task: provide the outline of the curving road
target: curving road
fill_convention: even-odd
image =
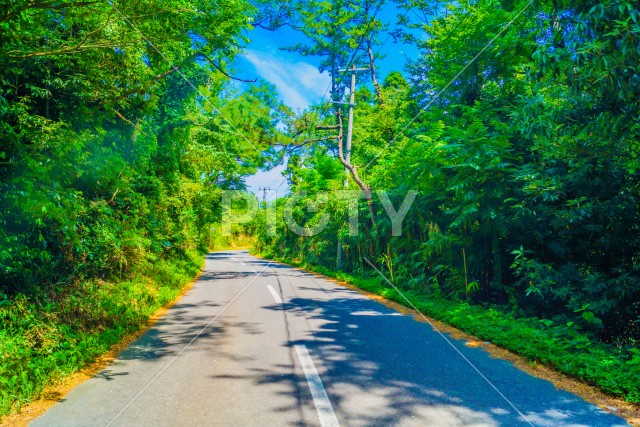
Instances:
[[[192,289],[152,328],[118,357],[113,364],[77,388],[30,425],[37,426],[356,426],[529,426],[627,426],[624,420],[604,412],[572,394],[555,389],[549,382],[530,376],[505,361],[490,358],[484,350],[465,346],[462,342],[450,340],[455,349],[428,325],[400,314],[356,292],[285,265],[260,260],[241,250],[208,254],[205,271]]]

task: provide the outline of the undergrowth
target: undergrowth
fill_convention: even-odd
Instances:
[[[128,334],[139,330],[158,309],[175,299],[183,287],[197,275],[203,264],[202,253],[194,250],[168,260],[150,256],[139,269],[139,273],[123,280],[104,281],[95,279],[35,291],[30,294],[20,294],[9,297],[0,293],[0,416],[19,410],[21,406],[40,396],[44,387],[78,370],[102,354]]]

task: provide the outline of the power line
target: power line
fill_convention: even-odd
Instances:
[[[411,7],[409,7],[403,16],[398,21],[396,25],[393,30],[389,32],[388,36],[383,43],[382,43],[374,54],[374,56],[379,54],[382,49],[386,44],[392,36],[393,32],[394,32],[398,29],[400,25],[400,21],[406,17],[409,13],[411,11]]]

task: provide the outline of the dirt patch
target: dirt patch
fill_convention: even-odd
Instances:
[[[26,426],[32,421],[42,415],[51,407],[65,397],[72,389],[91,378],[108,366],[132,343],[145,333],[179,300],[194,286],[202,273],[199,273],[197,277],[183,288],[180,293],[169,303],[158,310],[151,316],[146,325],[139,330],[126,336],[118,343],[111,347],[108,352],[100,356],[93,362],[84,368],[63,378],[57,382],[44,388],[40,398],[22,406],[19,412],[0,417],[0,426],[6,426],[19,427]]]

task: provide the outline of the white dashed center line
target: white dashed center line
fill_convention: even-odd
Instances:
[[[267,285],[267,287],[271,293],[274,299],[278,304],[282,304],[283,302],[280,296],[271,285]]]
[[[310,389],[321,425],[324,427],[340,427],[334,412],[330,401],[324,387],[305,345],[295,345],[295,349],[298,355]]]

